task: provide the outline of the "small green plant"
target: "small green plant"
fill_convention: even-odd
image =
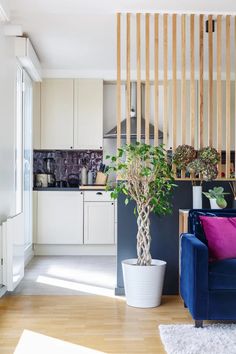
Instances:
[[[120,193],[126,195],[125,204],[132,200],[136,202],[135,213],[137,217],[138,232],[137,233],[137,253],[138,259],[136,264],[146,266],[151,265],[152,258],[150,252],[151,235],[150,234],[150,213],[153,212],[159,215],[166,215],[172,211],[171,198],[173,190],[175,186],[171,166],[168,162],[167,153],[162,145],[155,147],[141,143],[137,143],[124,146],[118,149],[118,156],[106,156],[111,162],[107,173],[115,172],[123,178],[116,184],[111,193],[112,198],[116,199]]]
[[[204,195],[209,199],[216,199],[216,201],[217,205],[221,208],[225,208],[227,205],[227,203],[224,197],[224,195],[229,194],[224,192],[224,188],[222,187],[214,187],[213,189],[209,189],[209,191],[207,192],[203,192]]]

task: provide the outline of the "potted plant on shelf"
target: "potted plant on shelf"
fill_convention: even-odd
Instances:
[[[217,164],[220,160],[220,156],[216,149],[210,147],[206,147],[202,149],[197,153],[197,158],[188,164],[187,169],[194,177],[198,176],[200,183],[197,187],[199,188],[197,195],[195,195],[194,190],[193,186],[193,209],[202,209],[202,181],[211,181],[217,178],[218,173]]]
[[[227,205],[227,203],[224,197],[224,195],[229,194],[224,192],[224,188],[222,187],[214,187],[213,189],[209,189],[209,191],[207,192],[203,192],[203,193],[210,201],[211,209],[221,209],[226,207]]]
[[[137,259],[126,259],[122,263],[124,282],[127,304],[131,306],[145,308],[158,306],[161,301],[166,262],[161,260],[153,260],[150,253],[151,236],[150,233],[150,214],[153,212],[159,215],[164,215],[170,213],[172,209],[171,202],[171,195],[175,186],[170,164],[168,163],[166,151],[162,145],[155,147],[141,143],[126,145],[118,150],[118,156],[107,156],[111,161],[108,172],[115,172],[122,176],[122,180],[118,182],[110,195],[115,199],[122,193],[126,196],[125,202],[126,204],[131,200],[136,201],[135,214],[137,217]]]
[[[179,145],[176,150],[173,156],[173,162],[179,170],[183,169],[190,173],[192,177],[193,195],[193,209],[202,209],[202,181],[210,181],[215,180],[218,174],[217,165],[218,161],[219,163],[220,156],[216,149],[210,147],[206,147],[197,152],[194,149],[194,147],[187,145]]]
[[[178,170],[186,170],[194,177],[200,173],[202,166],[202,164],[200,160],[196,159],[197,153],[193,147],[189,145],[183,144],[185,145],[179,145],[176,149],[173,156],[173,162]],[[192,188],[193,204],[193,208],[196,209],[201,209],[202,207],[202,189],[201,182],[199,186],[196,180],[192,179]]]

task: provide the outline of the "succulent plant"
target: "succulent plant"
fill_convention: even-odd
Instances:
[[[179,145],[176,149],[173,156],[173,162],[176,166],[177,168],[181,169],[185,169],[190,162],[194,160],[196,156],[196,153],[195,148],[189,145]]]
[[[204,162],[206,164],[216,165],[220,160],[220,155],[215,148],[210,147],[206,147],[202,149],[198,152],[198,158]]]
[[[216,201],[217,205],[221,208],[225,208],[227,205],[227,203],[224,197],[224,195],[229,194],[224,192],[224,188],[222,187],[214,187],[213,189],[209,189],[209,191],[207,192],[203,192],[204,195],[209,199],[216,199]]]

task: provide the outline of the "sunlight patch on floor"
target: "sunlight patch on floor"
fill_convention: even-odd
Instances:
[[[34,332],[28,330],[24,330],[22,334],[19,342],[13,354],[73,354],[106,354],[103,352],[97,351],[83,346],[77,345],[60,340],[50,337]]]
[[[48,270],[47,271],[47,275],[56,277],[73,278],[75,279],[79,277],[82,281],[84,280],[91,279],[91,281],[98,282],[98,281],[103,284],[111,284],[111,287],[114,286],[114,275],[112,274],[108,274],[107,271],[101,270],[97,270],[97,272],[94,268],[89,270],[84,269],[81,271],[72,267],[67,267],[64,265],[60,265],[62,266],[56,265],[58,266],[50,266]]]
[[[110,297],[117,298],[114,293],[114,290],[90,285],[64,280],[59,279],[45,276],[38,276],[36,281],[39,283],[50,285],[52,286],[64,288],[77,291],[95,295],[98,295]]]

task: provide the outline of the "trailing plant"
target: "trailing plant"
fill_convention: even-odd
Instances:
[[[112,198],[116,199],[120,193],[126,195],[125,204],[132,200],[136,201],[135,213],[137,217],[138,232],[137,233],[137,264],[144,266],[151,265],[152,260],[150,252],[151,235],[150,234],[150,213],[153,212],[159,215],[166,215],[172,211],[171,198],[173,190],[175,186],[171,166],[168,162],[166,152],[163,145],[156,147],[141,143],[137,143],[118,148],[118,156],[107,156],[111,163],[108,169],[108,173],[115,172],[122,176],[122,180],[117,184],[111,193]]]
[[[224,192],[224,188],[222,187],[214,187],[213,189],[209,189],[209,191],[207,192],[203,192],[204,195],[209,199],[216,199],[216,201],[217,205],[221,208],[225,208],[227,205],[227,203],[224,197],[224,195],[229,194]]]
[[[194,148],[194,147],[184,144],[186,145],[179,145],[176,149],[173,155],[173,162],[176,166],[177,168],[181,170],[186,168],[188,164],[194,160],[196,156],[196,152]]]

